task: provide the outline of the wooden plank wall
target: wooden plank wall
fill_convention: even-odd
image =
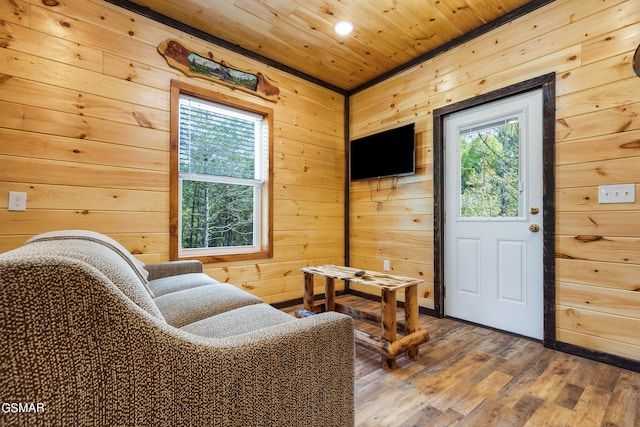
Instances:
[[[640,361],[640,203],[599,205],[597,201],[598,185],[636,183],[636,197],[640,199],[640,81],[634,74],[631,65],[632,56],[640,41],[640,10],[636,0],[557,0],[542,8],[352,96],[350,125],[351,137],[356,138],[415,120],[419,134],[418,174],[409,178],[401,178],[397,189],[380,210],[369,199],[367,183],[352,183],[350,264],[380,270],[384,259],[390,259],[394,273],[425,278],[427,282],[421,289],[422,306],[433,307],[433,256],[432,113],[434,109],[551,72],[557,73],[556,152],[556,200],[557,340]]]
[[[317,263],[344,263],[344,96],[251,60],[99,0],[69,0],[62,2],[44,2],[40,0],[0,0],[0,252],[20,246],[29,236],[54,229],[82,228],[103,232],[117,239],[146,262],[167,261],[169,246],[169,89],[171,79],[179,79],[255,103],[263,103],[275,109],[274,186],[274,257],[265,261],[206,265],[206,272],[219,280],[233,283],[273,303],[302,297],[303,277],[298,268]],[[155,47],[166,38],[175,38],[197,51],[210,52],[237,67],[261,71],[277,82],[282,92],[277,104],[200,79],[188,78],[168,66]],[[8,191],[27,191],[27,212],[7,212]]]

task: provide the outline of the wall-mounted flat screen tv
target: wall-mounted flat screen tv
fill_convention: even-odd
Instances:
[[[350,173],[352,181],[386,177],[410,175],[415,173],[415,124],[410,124],[350,141]]]

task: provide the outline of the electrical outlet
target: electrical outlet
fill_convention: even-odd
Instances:
[[[8,211],[25,211],[26,207],[27,193],[25,192],[11,192],[10,190],[9,194]]]
[[[383,269],[386,271],[390,271],[391,269],[390,264],[390,260],[384,260],[383,263]]]
[[[599,204],[618,203],[635,203],[635,184],[619,184],[617,185],[613,185],[599,186],[599,196],[598,200]]]

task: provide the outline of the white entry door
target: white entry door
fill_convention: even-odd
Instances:
[[[538,339],[543,339],[543,244],[542,221],[543,192],[542,169],[542,90],[536,90],[452,114],[445,118],[445,196],[445,258],[444,263],[445,315]]]

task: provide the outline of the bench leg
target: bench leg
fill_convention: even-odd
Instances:
[[[304,272],[304,286],[303,305],[305,310],[313,312],[314,310],[314,274]]]
[[[381,306],[382,318],[382,338],[386,341],[390,343],[394,342],[396,339],[396,331],[397,327],[396,320],[396,291],[383,289],[382,292]],[[395,358],[389,358],[383,355],[382,360],[382,367],[388,370],[392,370],[397,367]]]
[[[334,278],[330,277],[325,277],[325,311],[335,311],[336,304],[335,303],[335,282]]]
[[[409,335],[419,329],[419,323],[417,293],[417,283],[416,285],[408,286],[405,290],[405,312],[406,334]],[[410,359],[415,360],[419,358],[419,345],[416,345],[408,350],[407,354]]]

